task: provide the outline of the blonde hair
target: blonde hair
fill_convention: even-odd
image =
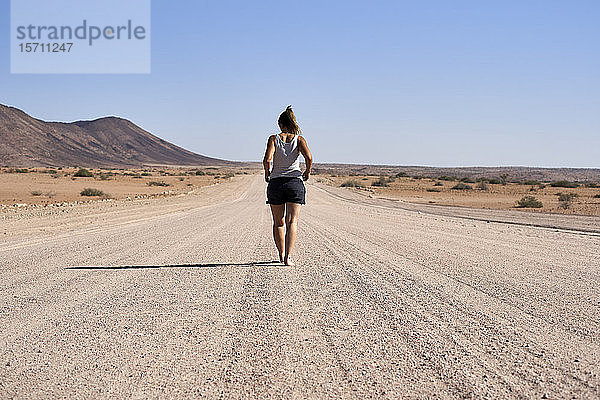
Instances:
[[[294,113],[290,104],[285,110],[285,111],[280,114],[278,121],[279,126],[287,130],[291,133],[301,135],[301,130],[298,124]]]

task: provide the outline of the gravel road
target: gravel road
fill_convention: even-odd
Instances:
[[[557,230],[550,215],[538,226],[500,222],[404,207],[377,198],[362,201],[348,190],[307,184],[307,204],[301,212],[294,268],[276,264],[263,177],[250,174],[182,196],[142,201],[118,201],[76,206],[41,214],[5,215],[0,221],[0,398],[310,398],[600,398],[600,235],[575,217],[573,231],[564,215]]]

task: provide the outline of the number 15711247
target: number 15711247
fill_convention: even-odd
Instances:
[[[19,46],[21,52],[32,53],[38,52],[53,53],[69,53],[74,43],[33,43],[20,43]]]

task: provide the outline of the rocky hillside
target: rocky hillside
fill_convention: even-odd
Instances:
[[[68,123],[48,122],[37,119],[14,107],[0,105],[0,166],[69,166],[110,167],[127,167],[149,165],[212,165],[216,166],[237,165],[241,163],[203,156],[192,152],[168,142],[144,130],[128,120],[116,117],[107,117],[89,121],[79,121]]]

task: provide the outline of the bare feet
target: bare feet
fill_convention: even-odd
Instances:
[[[289,258],[291,257],[287,257],[284,261],[284,264],[288,266],[293,266],[297,265]]]

